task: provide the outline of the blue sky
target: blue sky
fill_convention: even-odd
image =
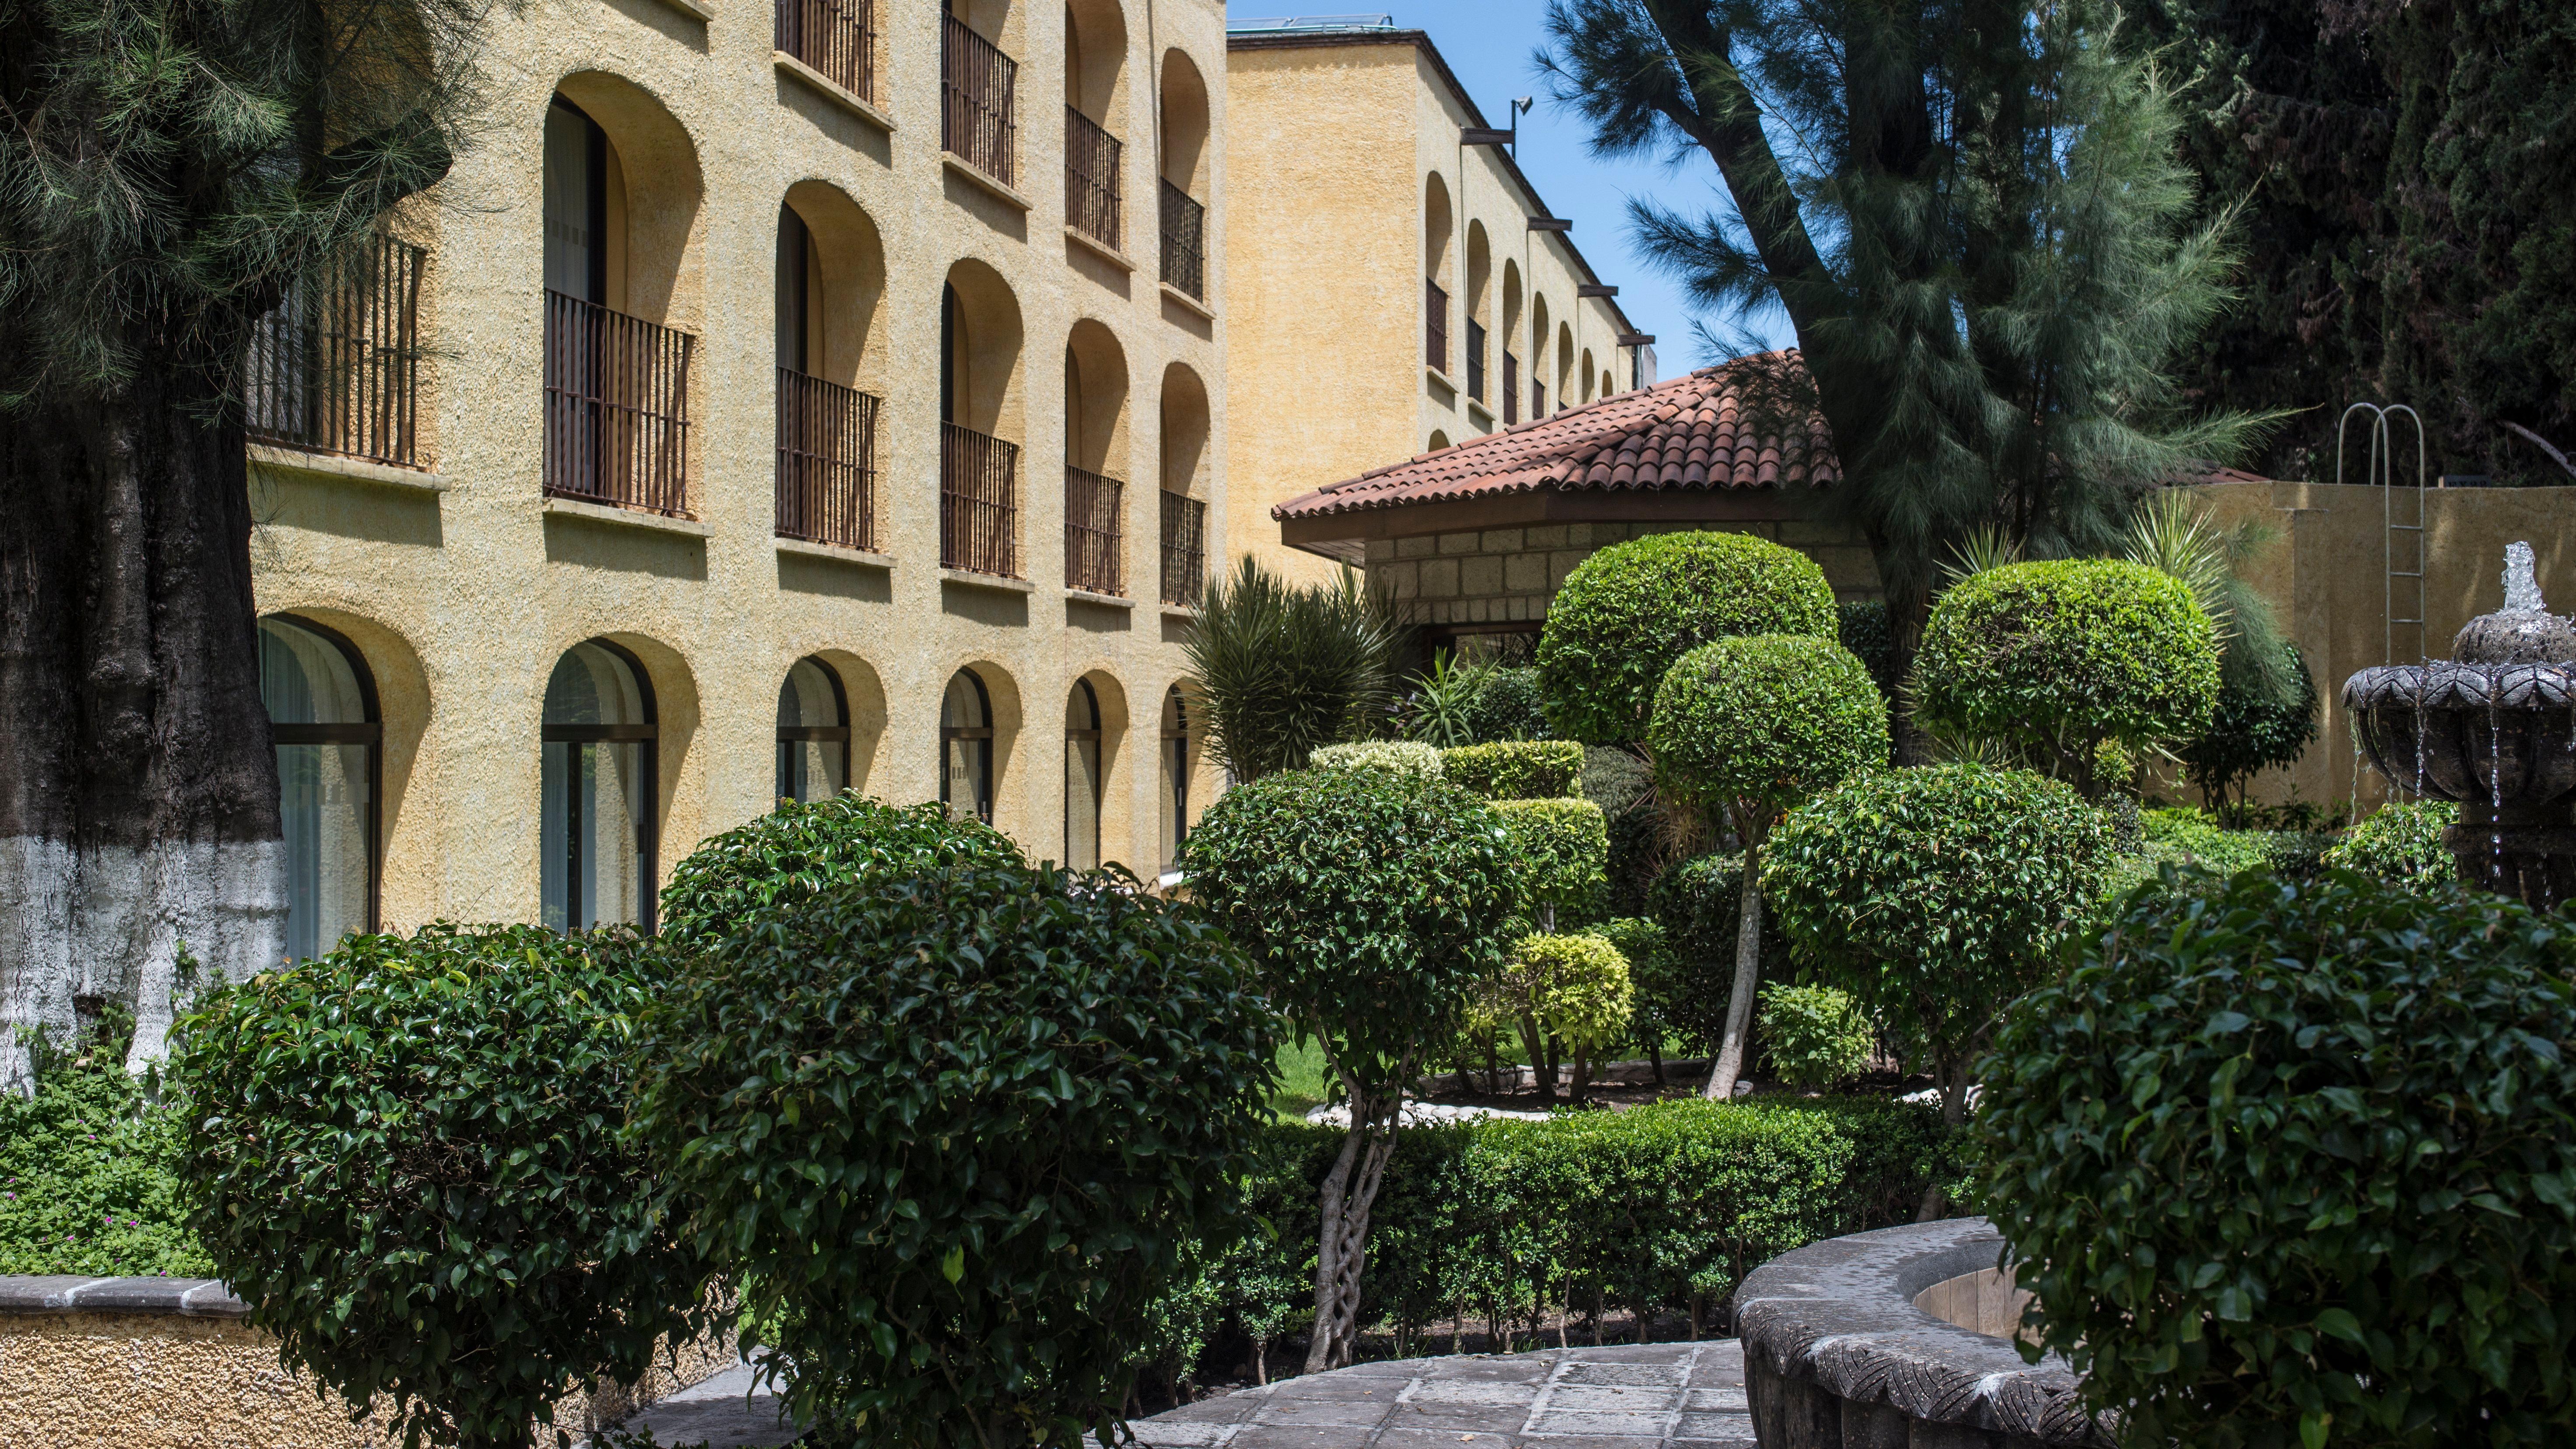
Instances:
[[[1625,206],[1630,195],[1650,195],[1692,212],[1706,208],[1716,179],[1715,168],[1702,157],[1676,171],[1651,158],[1604,160],[1590,155],[1584,123],[1550,101],[1530,56],[1543,40],[1544,0],[1398,0],[1394,3],[1297,5],[1278,0],[1229,0],[1229,16],[1240,19],[1335,13],[1391,13],[1399,26],[1426,31],[1492,125],[1509,125],[1509,100],[1526,94],[1539,97],[1535,110],[1522,121],[1518,162],[1557,215],[1576,219],[1574,238],[1603,280],[1621,287],[1619,302],[1639,329],[1656,335],[1660,373],[1667,378],[1708,361],[1691,330],[1692,315],[1678,287],[1650,269],[1634,250]],[[1785,321],[1756,319],[1755,331],[1776,346],[1791,341]],[[1718,329],[1731,336],[1735,319]]]

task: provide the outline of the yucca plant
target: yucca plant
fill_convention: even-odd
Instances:
[[[1213,580],[1183,643],[1195,686],[1204,702],[1210,752],[1238,783],[1304,765],[1313,749],[1377,734],[1397,698],[1400,663],[1409,647],[1409,633],[1387,598],[1364,588],[1356,572],[1345,567],[1336,583],[1295,587],[1246,555],[1232,575]]]

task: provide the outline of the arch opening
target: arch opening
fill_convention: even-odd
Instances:
[[[1104,784],[1104,733],[1103,716],[1097,692],[1088,680],[1077,679],[1069,692],[1066,719],[1064,842],[1064,864],[1070,869],[1093,869],[1101,864],[1102,812]]]
[[[1196,761],[1191,708],[1178,685],[1167,688],[1161,711],[1158,749],[1160,838],[1159,858],[1164,876],[1178,872],[1190,825],[1190,784]]]
[[[1114,596],[1124,594],[1124,481],[1113,461],[1127,454],[1128,370],[1122,347],[1108,328],[1093,319],[1082,319],[1070,330],[1065,357],[1065,461],[1066,586]]]
[[[361,653],[344,635],[296,614],[279,614],[258,622],[258,653],[262,701],[269,716],[277,762],[286,867],[286,959],[299,962],[326,953],[346,935],[381,929],[382,727],[374,678]]]
[[[649,675],[631,651],[603,637],[575,645],[560,657],[547,684],[541,728],[541,921],[551,929],[570,932],[607,924],[628,924],[648,933],[655,927],[654,890],[659,805],[657,709]]]
[[[848,691],[838,671],[820,657],[808,656],[791,667],[781,686],[777,710],[776,797],[781,802],[806,802],[829,798],[850,786],[852,731]]]
[[[872,221],[846,194],[824,182],[805,181],[790,189],[780,207],[776,269],[777,389],[776,534],[873,552],[877,548],[875,446],[883,396],[860,385],[875,373],[884,281],[882,244]]]

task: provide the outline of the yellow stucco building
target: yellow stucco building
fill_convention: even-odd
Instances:
[[[263,672],[285,778],[294,949],[324,949],[344,930],[436,919],[651,922],[656,885],[693,844],[796,795],[842,786],[984,814],[1036,856],[1157,871],[1211,789],[1180,694],[1180,631],[1205,564],[1225,549],[1224,24],[1218,0],[955,0],[946,8],[865,0],[544,0],[490,12],[490,104],[478,146],[343,277],[295,296],[268,323],[251,366],[252,483]]]
[[[1554,217],[1464,87],[1423,32],[1378,25],[1283,26],[1240,21],[1226,39],[1225,368],[1232,395],[1253,401],[1226,428],[1228,540],[1294,578],[1328,577],[1328,558],[1283,544],[1269,510],[1312,489],[1654,382],[1652,354],[1572,240],[1567,219]],[[1358,549],[1324,552],[1357,563]]]

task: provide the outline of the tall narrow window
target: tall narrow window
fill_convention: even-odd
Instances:
[[[812,242],[807,225],[794,207],[781,203],[776,258],[776,297],[777,367],[799,374],[811,372],[809,339],[813,292]]]
[[[544,287],[583,302],[606,303],[605,209],[606,205],[606,135],[589,115],[558,95],[547,109],[544,136]]]
[[[973,818],[991,824],[993,787],[992,768],[993,727],[989,695],[981,679],[969,670],[959,670],[949,682],[943,700],[940,732],[942,757],[940,798],[953,818]]]
[[[1161,853],[1162,869],[1167,875],[1180,869],[1180,854],[1189,830],[1189,786],[1193,760],[1185,700],[1177,686],[1167,691],[1162,711],[1160,738]]]
[[[632,655],[605,639],[592,639],[563,654],[547,686],[543,716],[541,785],[542,923],[555,930],[572,931],[603,924],[628,924],[648,932],[654,929],[655,813],[658,803],[655,708],[647,676]]]
[[[378,767],[381,732],[372,680],[356,648],[338,634],[301,619],[278,615],[260,621],[258,637],[261,690],[277,754],[287,879],[287,956],[299,961],[327,953],[346,935],[378,929]]]
[[[819,659],[809,657],[794,664],[782,685],[778,702],[776,796],[783,801],[807,802],[836,796],[847,784],[851,734],[845,691],[837,673]]]
[[[1069,696],[1066,729],[1065,790],[1065,865],[1071,869],[1091,869],[1099,866],[1103,776],[1102,761],[1103,733],[1097,695],[1089,681],[1077,680]]]

